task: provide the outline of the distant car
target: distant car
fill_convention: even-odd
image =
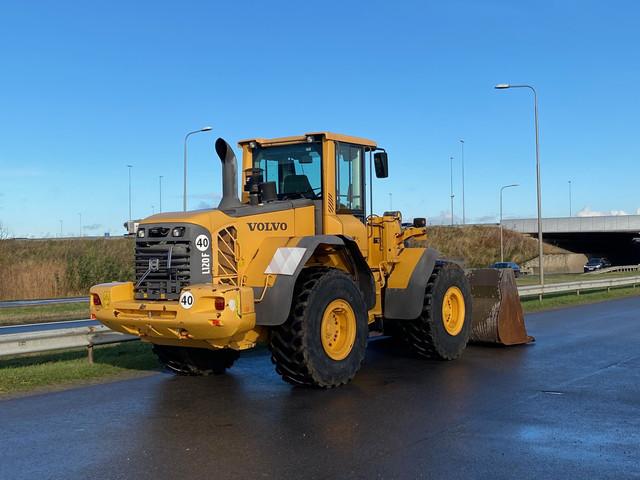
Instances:
[[[490,268],[501,269],[506,269],[510,268],[514,271],[514,275],[516,278],[520,276],[522,272],[521,271],[520,267],[517,263],[513,262],[496,262],[490,266]]]
[[[604,257],[594,257],[590,259],[584,266],[584,272],[590,272],[598,270],[605,268],[611,267],[611,263]]]

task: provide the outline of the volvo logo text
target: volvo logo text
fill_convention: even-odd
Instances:
[[[247,224],[251,232],[252,231],[279,231],[277,230],[283,231],[288,229],[287,223],[283,222],[248,222]]]

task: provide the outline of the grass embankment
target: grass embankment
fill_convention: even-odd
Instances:
[[[574,306],[594,303],[621,298],[636,296],[640,295],[640,288],[626,287],[611,289],[611,291],[603,290],[588,291],[582,292],[578,295],[575,293],[552,295],[544,295],[542,302],[535,298],[522,299],[521,302],[526,313],[530,313],[557,308]]]
[[[151,351],[151,345],[140,342],[131,342],[111,346],[95,347],[93,364],[88,363],[86,350],[77,350],[20,357],[8,360],[0,360],[0,396],[10,395],[22,392],[37,390],[58,389],[78,384],[95,383],[110,379],[141,375],[154,370],[159,370],[160,366]]]
[[[65,297],[87,295],[90,287],[95,284],[104,282],[129,280],[133,277],[134,257],[134,241],[130,238],[119,238],[115,239],[74,239],[42,240],[0,240],[0,300],[10,300]]]
[[[487,267],[493,263],[500,260],[500,232],[498,226],[468,226],[460,227],[430,226],[427,230],[427,244],[439,251],[444,257],[463,261],[466,267],[471,268]],[[504,253],[505,259],[521,264],[530,259],[537,256],[538,248],[537,240],[510,230],[503,230]],[[555,253],[564,253],[565,251],[557,247],[545,243],[544,252],[548,254]]]
[[[30,323],[36,323],[67,320],[85,319],[89,318],[89,310],[88,301],[80,303],[57,304],[34,306],[0,308],[0,326],[11,325],[16,325]]]

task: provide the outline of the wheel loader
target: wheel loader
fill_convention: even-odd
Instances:
[[[416,219],[408,226],[403,226],[400,212],[373,213],[372,176],[388,177],[388,153],[368,139],[326,132],[271,139],[255,138],[238,142],[242,153],[242,194],[238,194],[238,165],[232,146],[219,137],[214,146],[222,164],[222,197],[216,209],[157,214],[140,221],[135,237],[135,281],[106,283],[90,289],[90,315],[113,330],[135,335],[150,343],[162,364],[178,374],[195,375],[225,372],[244,351],[266,342],[277,373],[290,384],[328,388],[348,383],[360,368],[371,331],[396,335],[419,357],[452,360],[462,355],[470,337],[479,341],[514,344],[528,342],[515,283],[499,271],[465,272],[458,264],[444,259],[428,245],[425,219]],[[476,301],[482,306],[473,314]]]

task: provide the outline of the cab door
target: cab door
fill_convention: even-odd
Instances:
[[[368,244],[367,240],[365,200],[365,155],[364,146],[340,142],[335,142],[335,167],[336,217],[341,225],[342,233],[354,239],[366,258]]]

